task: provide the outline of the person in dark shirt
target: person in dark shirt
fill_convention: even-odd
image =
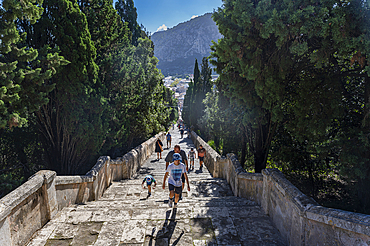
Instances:
[[[167,148],[171,148],[171,143],[172,137],[169,131],[166,136],[167,144]]]
[[[186,154],[184,150],[181,150],[180,146],[179,145],[175,145],[173,150],[168,153],[165,159],[166,165],[166,170],[167,170],[169,163],[172,162],[173,156],[173,154],[177,153],[180,154],[181,158],[182,158],[182,162],[184,163],[186,167],[186,171],[188,172],[188,162]],[[185,177],[183,175],[182,177],[182,188],[184,188],[185,181]]]
[[[159,138],[158,138],[155,145],[155,151],[157,154],[157,159],[161,159],[161,154],[163,150],[162,145],[163,147],[163,144]]]

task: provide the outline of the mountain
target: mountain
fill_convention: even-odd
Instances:
[[[212,44],[212,40],[216,41],[222,37],[218,30],[218,28],[212,18],[212,14],[210,13],[197,17],[187,22],[181,23],[174,27],[165,31],[157,32],[150,37],[154,44],[154,54],[160,60],[157,66],[165,76],[172,75],[177,75],[192,74],[194,69],[195,58],[197,58],[200,65],[202,58],[210,55],[210,47]]]

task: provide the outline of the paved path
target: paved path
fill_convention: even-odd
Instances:
[[[104,246],[113,245],[121,246],[126,245],[138,246],[143,245],[246,245],[284,245],[278,230],[274,228],[269,217],[265,215],[262,209],[253,202],[243,198],[234,197],[230,188],[225,180],[212,178],[206,168],[199,172],[199,161],[195,160],[195,170],[189,173],[191,192],[185,191],[183,200],[179,202],[177,209],[169,209],[168,204],[168,185],[165,190],[161,189],[165,166],[164,158],[170,150],[165,148],[161,160],[157,161],[155,152],[140,170],[135,178],[113,183],[105,192],[101,200],[81,205],[74,205],[64,209],[38,232],[28,246],[55,245],[61,246],[72,245],[100,245]],[[152,196],[147,199],[147,190],[141,189],[141,183],[146,174],[152,174],[157,181],[157,188],[152,191]],[[173,138],[172,149],[174,144],[178,144],[187,152],[194,146],[191,140],[186,138],[181,139],[179,133],[176,129],[171,132]]]

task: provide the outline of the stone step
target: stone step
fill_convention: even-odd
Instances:
[[[169,208],[168,201],[169,192],[167,183],[164,190],[162,184],[165,171],[165,164],[164,159],[156,160],[156,154],[153,154],[136,174],[130,179],[113,182],[98,201],[72,205],[58,212],[57,216],[43,227],[27,246],[62,245],[108,245],[119,246],[130,245],[134,246],[165,245],[235,245],[285,245],[277,229],[273,227],[270,219],[256,203],[247,199],[234,196],[226,180],[213,178],[205,166],[200,173],[198,160],[195,162],[196,170],[189,172],[190,192],[185,188],[183,192],[183,199],[179,201],[177,210]],[[142,181],[147,174],[151,174],[157,181],[157,188],[152,190],[152,195],[148,197],[148,190],[141,187]],[[171,132],[173,139],[172,144],[180,144],[181,148],[187,150],[195,145],[188,139],[180,139],[180,133],[176,130]],[[161,157],[165,157],[169,150],[165,149]]]

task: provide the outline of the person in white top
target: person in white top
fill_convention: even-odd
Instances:
[[[174,154],[173,155],[173,163],[170,164],[167,169],[164,178],[162,188],[165,189],[165,186],[167,177],[169,177],[168,180],[169,192],[170,190],[169,199],[169,207],[172,207],[172,203],[174,202],[174,204],[173,208],[177,208],[177,204],[179,200],[179,198],[182,192],[182,178],[181,180],[182,175],[184,175],[187,185],[187,190],[190,191],[189,181],[188,178],[185,165],[181,162],[182,159],[180,154],[176,153]]]

